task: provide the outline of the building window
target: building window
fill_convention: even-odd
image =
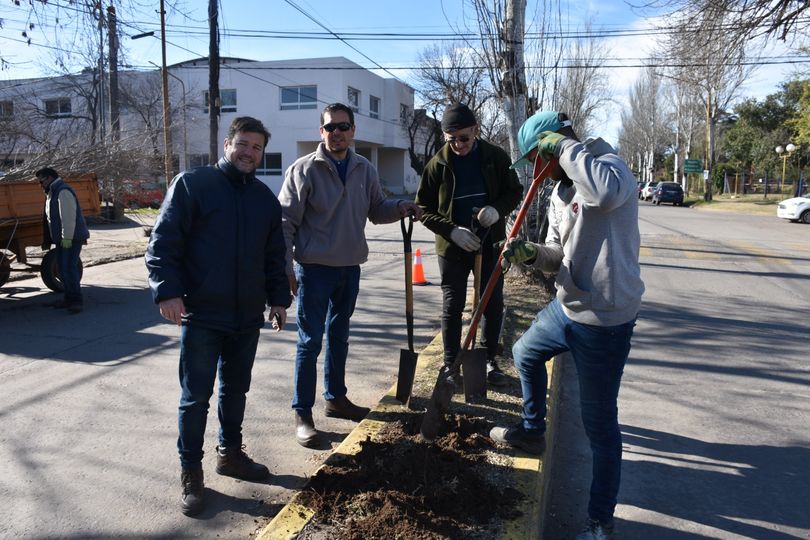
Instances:
[[[220,92],[220,108],[219,106],[220,113],[231,112],[237,112],[237,93],[236,89],[221,89]],[[209,96],[208,91],[204,91],[204,113],[207,114],[208,112]]]
[[[44,101],[46,116],[53,118],[67,117],[71,115],[72,111],[70,98],[57,98]]]
[[[256,168],[256,175],[271,176],[280,176],[282,173],[282,153],[265,153],[261,164]]]
[[[220,111],[223,112],[237,112],[237,93],[236,89],[223,89],[220,93],[220,100],[221,104]]]
[[[408,106],[404,104],[400,104],[400,118],[401,122],[406,123],[409,121],[409,108]]]
[[[207,166],[209,163],[209,156],[206,152],[206,154],[190,154],[188,157],[189,165],[188,163],[188,168],[193,168]]]
[[[300,86],[298,87],[287,87],[281,88],[281,110],[308,109],[315,109],[317,106],[317,86]]]
[[[380,98],[374,96],[370,96],[369,101],[369,116],[372,118],[379,119]]]
[[[0,101],[0,119],[13,119],[13,101]]]
[[[359,112],[360,95],[360,91],[352,87],[348,87],[347,99],[349,107],[355,112]]]

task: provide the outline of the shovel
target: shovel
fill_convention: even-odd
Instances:
[[[406,306],[406,317],[408,344],[408,349],[401,349],[399,362],[396,397],[403,405],[407,405],[412,389],[418,357],[418,354],[414,352],[413,341],[413,295],[412,272],[412,255],[411,238],[414,220],[412,214],[409,218],[409,224],[406,229],[405,218],[401,218],[401,227],[403,236],[404,250]]]
[[[434,440],[444,427],[444,414],[448,408],[454,392],[454,382],[452,377],[457,375],[464,355],[471,344],[482,314],[485,309],[499,279],[502,273],[503,250],[507,248],[505,243],[494,267],[486,287],[473,314],[471,322],[461,350],[454,362],[449,368],[440,370],[420,428],[420,435],[427,440]],[[524,220],[532,201],[545,178],[557,166],[557,159],[553,158],[546,163],[538,156],[534,164],[533,181],[524,199],[507,238],[508,239],[516,237]]]
[[[459,353],[461,360],[461,367],[463,375],[465,402],[471,403],[477,399],[485,399],[487,389],[486,370],[487,350],[482,348],[474,348],[468,351],[465,346]],[[479,294],[481,282],[482,262],[482,251],[484,242],[489,232],[489,228],[481,228],[476,218],[479,208],[473,208],[473,214],[471,229],[481,241],[481,245],[474,255],[473,276],[474,280],[472,309],[473,313],[477,310],[479,303]],[[476,341],[476,329],[473,328],[470,342],[473,346]],[[481,311],[485,310],[486,306]]]

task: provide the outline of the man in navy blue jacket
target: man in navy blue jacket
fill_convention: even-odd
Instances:
[[[278,332],[283,328],[291,298],[285,267],[286,249],[282,233],[280,204],[271,190],[254,176],[270,136],[261,121],[248,117],[235,118],[224,142],[224,157],[215,165],[183,172],[174,179],[167,193],[147,248],[146,259],[151,291],[163,317],[181,326],[179,431],[178,450],[180,455],[182,492],[181,511],[191,516],[204,510],[202,456],[207,413],[216,375],[219,369],[218,414],[220,424],[216,473],[257,482],[270,476],[268,468],[253,461],[244,451],[241,429],[260,329],[264,324],[265,306],[270,305],[269,317]]]

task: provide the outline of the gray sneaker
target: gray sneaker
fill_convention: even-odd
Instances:
[[[528,453],[536,455],[543,455],[546,446],[544,434],[538,434],[532,433],[524,428],[522,422],[512,427],[495,427],[490,432],[490,438],[499,443],[523,450]]]
[[[614,528],[613,523],[602,523],[596,520],[589,519],[585,529],[576,536],[575,540],[610,540],[614,539]]]

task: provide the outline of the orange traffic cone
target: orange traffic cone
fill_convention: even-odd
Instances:
[[[412,284],[421,286],[430,284],[425,278],[423,267],[421,254],[421,250],[417,247],[414,257],[412,277]]]

